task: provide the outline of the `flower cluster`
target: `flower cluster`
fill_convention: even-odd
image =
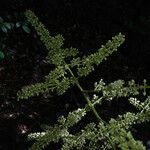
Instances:
[[[71,85],[76,85],[80,91],[87,103],[83,108],[77,108],[76,110],[69,112],[67,116],[62,116],[58,118],[58,122],[52,126],[47,126],[42,133],[33,133],[29,134],[28,138],[36,140],[29,150],[39,150],[43,149],[52,142],[56,143],[59,142],[62,144],[61,150],[66,150],[76,149],[80,150],[82,149],[89,150],[108,150],[112,149],[114,150],[118,149],[125,150],[131,149],[132,150],[145,150],[145,148],[141,142],[135,140],[133,136],[130,131],[133,125],[138,123],[142,123],[150,120],[150,96],[145,101],[141,101],[134,97],[139,94],[141,90],[144,90],[143,94],[146,95],[146,89],[150,88],[144,79],[144,85],[140,85],[136,84],[134,80],[129,81],[125,87],[125,82],[122,80],[118,80],[108,84],[107,86],[103,79],[95,83],[92,97],[87,90],[82,89],[78,79],[81,77],[86,76],[91,72],[94,71],[94,67],[99,64],[114,52],[115,52],[120,45],[125,41],[124,36],[120,33],[115,36],[104,45],[95,53],[88,56],[84,56],[83,58],[77,57],[78,50],[74,48],[63,48],[63,43],[64,39],[60,34],[54,37],[50,36],[50,33],[38,19],[32,11],[26,11],[25,15],[37,32],[48,51],[47,59],[55,66],[55,69],[51,71],[45,78],[44,82],[24,87],[21,91],[18,92],[18,99],[24,99],[47,92],[57,92],[58,95],[64,94]],[[96,109],[95,105],[103,105],[103,100],[113,100],[121,97],[125,97],[129,100],[130,104],[137,108],[140,111],[137,113],[126,112],[125,114],[119,115],[115,118],[111,118],[108,122],[104,121]],[[75,133],[71,133],[70,128],[82,121],[82,120],[89,112],[93,113],[97,117],[97,122],[91,122],[86,125],[79,131]],[[71,70],[77,70],[76,74]]]

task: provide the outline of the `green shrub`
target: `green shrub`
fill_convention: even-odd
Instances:
[[[24,20],[21,15],[23,14],[16,13],[15,17],[14,15],[9,16],[11,15],[9,15],[2,17],[0,15],[0,35],[1,33],[0,42],[0,60],[4,59],[6,55],[7,56],[11,56],[12,54],[9,52],[5,51],[7,48],[8,50],[8,43],[7,39],[8,41],[10,34],[9,36],[10,31],[11,31],[17,28],[21,28],[24,32],[29,33],[30,33],[30,28],[28,26],[27,20]],[[12,20],[15,19],[15,21]]]
[[[60,34],[54,37],[50,36],[49,32],[44,26],[38,19],[33,12],[28,10],[25,14],[29,22],[30,22],[37,32],[48,51],[47,60],[56,67],[45,77],[45,81],[42,83],[37,83],[33,85],[27,86],[17,93],[18,97],[18,100],[23,99],[28,99],[33,96],[45,93],[46,92],[55,92],[59,95],[63,94],[72,86],[77,86],[84,98],[87,103],[84,108],[79,108],[71,112],[66,116],[60,116],[58,119],[58,123],[51,126],[46,127],[45,131],[39,133],[35,133],[29,134],[28,138],[33,140],[34,138],[35,142],[31,147],[30,150],[39,150],[43,149],[52,142],[56,143],[58,142],[62,143],[62,150],[80,149],[89,150],[111,149],[132,150],[144,150],[146,149],[140,141],[136,141],[133,136],[130,130],[134,124],[142,123],[148,121],[150,117],[150,97],[148,96],[145,101],[142,102],[135,97],[142,91],[145,96],[146,94],[146,89],[150,87],[147,85],[145,79],[143,85],[136,84],[134,80],[129,81],[126,85],[123,80],[118,80],[111,83],[107,84],[102,79],[99,81],[94,83],[94,90],[87,90],[82,88],[79,82],[79,78],[85,77],[94,70],[94,67],[98,65],[119,48],[120,45],[124,42],[125,38],[121,33],[115,36],[93,54],[86,56],[82,58],[78,57],[78,50],[74,48],[63,48],[63,43],[64,39]],[[122,115],[119,114],[117,118],[112,118],[108,121],[103,120],[98,112],[95,107],[96,106],[103,105],[103,102],[106,101],[119,100],[120,97],[126,97],[132,106],[137,107],[138,113],[128,112]],[[93,113],[97,119],[97,122],[92,122],[88,124],[78,132],[74,133],[74,134],[70,132],[70,128],[82,121],[82,120],[86,115],[88,113]]]

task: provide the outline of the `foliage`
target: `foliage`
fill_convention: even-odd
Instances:
[[[4,58],[5,57],[3,52],[0,50],[0,60]]]
[[[124,36],[120,33],[113,37],[111,41],[110,40],[95,53],[88,56],[84,56],[81,58],[77,56],[78,50],[74,48],[64,48],[63,45],[64,38],[60,35],[53,37],[51,37],[48,30],[44,26],[38,19],[33,12],[28,10],[25,14],[29,22],[30,22],[37,32],[48,51],[47,61],[55,66],[55,69],[51,71],[45,78],[45,81],[42,83],[37,83],[33,85],[27,86],[17,93],[18,99],[28,99],[33,96],[38,95],[42,93],[49,92],[57,92],[58,95],[61,95],[66,92],[68,88],[72,85],[76,85],[79,89],[87,103],[85,107],[69,112],[68,116],[62,116],[58,118],[58,123],[52,126],[48,126],[42,130],[46,130],[40,133],[33,133],[28,135],[29,139],[35,140],[35,142],[30,149],[33,150],[39,150],[43,149],[52,142],[56,143],[58,142],[62,143],[61,150],[80,149],[89,149],[93,150],[106,149],[114,149],[120,148],[121,150],[125,150],[129,149],[134,150],[145,150],[145,146],[143,146],[142,142],[135,140],[130,130],[134,124],[141,123],[145,122],[150,120],[150,97],[148,96],[145,101],[137,100],[136,96],[140,94],[141,91],[143,91],[143,95],[146,95],[146,89],[150,87],[147,85],[145,79],[143,85],[136,84],[134,80],[129,81],[127,85],[123,80],[118,80],[108,84],[108,86],[102,79],[94,84],[94,90],[84,90],[81,86],[79,82],[79,78],[86,76],[93,71],[95,66],[100,64],[104,60],[114,52],[118,50],[117,49],[124,41]],[[126,97],[131,105],[133,105],[138,111],[138,113],[128,112],[117,117],[116,118],[112,118],[107,122],[103,120],[98,112],[95,108],[95,106],[103,105],[103,102],[107,101],[118,100],[123,97]],[[88,124],[82,129],[76,133],[71,133],[70,128],[82,121],[88,112],[94,113],[95,117],[97,118],[97,122],[92,122]]]
[[[0,31],[1,35],[0,40],[0,60],[4,59],[5,55],[5,53],[8,53],[3,51],[5,50],[3,49],[7,49],[8,45],[4,43],[8,43],[5,41],[9,38],[8,37],[9,32],[15,29],[20,28],[26,33],[30,33],[30,29],[28,25],[27,21],[21,18],[21,13],[19,17],[19,14],[15,14],[17,15],[14,17],[13,15],[11,16],[8,15],[3,17],[3,19],[0,15]],[[15,21],[12,20],[13,17],[14,19],[15,17]],[[4,21],[7,20],[9,21]]]
[[[30,33],[30,30],[26,21],[27,20],[18,21],[16,20],[15,22],[9,21],[11,22],[5,21],[4,20],[1,16],[0,18],[0,28],[2,32],[6,33],[10,30],[11,30],[16,27],[17,28],[21,27],[24,31],[24,32],[29,33]],[[10,18],[10,16],[7,17]]]

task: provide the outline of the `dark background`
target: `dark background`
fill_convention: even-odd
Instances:
[[[26,9],[32,9],[46,27],[50,31],[51,35],[62,34],[65,39],[65,46],[78,48],[81,55],[87,55],[96,51],[101,45],[106,43],[113,36],[120,32],[125,35],[126,39],[125,43],[118,49],[118,52],[109,57],[109,59],[96,68],[96,72],[91,74],[80,81],[83,87],[90,89],[95,81],[97,81],[102,78],[108,83],[115,80],[120,79],[127,81],[133,79],[138,83],[142,84],[143,79],[147,79],[147,83],[150,83],[150,72],[149,68],[150,58],[150,6],[147,1],[139,0],[129,0],[131,1],[123,0],[79,0],[26,0],[26,1],[11,0],[9,1],[0,1],[0,17],[9,22],[13,22],[25,20],[23,13]],[[40,131],[40,125],[45,123],[52,124],[56,122],[58,116],[65,114],[71,110],[83,105],[84,103],[76,88],[72,88],[62,97],[54,97],[49,94],[18,102],[16,98],[16,93],[23,86],[42,81],[44,76],[47,75],[51,66],[44,62],[47,51],[40,41],[33,28],[29,25],[31,31],[29,34],[24,32],[21,28],[15,28],[6,34],[0,31],[1,39],[1,43],[5,43],[6,47],[2,50],[6,56],[3,60],[0,60],[0,145],[0,150],[25,150],[31,144],[25,140],[28,133],[36,131]],[[127,110],[133,110],[123,101],[106,105],[100,113],[109,118]],[[150,139],[150,123],[146,123],[136,127],[133,131],[135,138],[143,141],[145,145]],[[7,18],[8,14],[11,18]]]

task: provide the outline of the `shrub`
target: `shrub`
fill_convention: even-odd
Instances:
[[[136,150],[144,150],[146,149],[142,142],[135,140],[131,132],[131,129],[134,124],[142,123],[148,121],[150,117],[150,97],[148,96],[145,101],[141,101],[135,97],[142,91],[145,96],[146,94],[146,89],[150,87],[146,83],[145,79],[143,85],[136,84],[134,80],[129,81],[126,85],[123,80],[118,80],[111,83],[107,84],[102,79],[99,81],[94,83],[94,90],[89,90],[83,89],[79,81],[79,78],[82,78],[88,75],[94,70],[95,66],[98,66],[101,62],[105,60],[114,52],[118,49],[120,45],[124,42],[125,38],[121,33],[115,36],[99,49],[98,49],[96,53],[86,56],[78,57],[78,50],[74,48],[63,48],[63,43],[64,39],[61,34],[54,37],[50,36],[50,33],[38,19],[32,11],[28,10],[25,14],[28,20],[32,25],[35,29],[41,40],[47,49],[48,53],[47,60],[56,67],[55,69],[49,72],[49,74],[45,77],[45,81],[41,83],[36,83],[36,84],[27,86],[17,93],[18,97],[18,100],[23,99],[28,99],[33,96],[45,93],[46,92],[55,92],[59,95],[63,94],[72,86],[77,86],[84,98],[87,103],[83,108],[79,108],[71,112],[66,116],[60,116],[58,119],[58,123],[51,126],[47,126],[43,132],[39,133],[32,133],[28,135],[29,139],[35,140],[35,143],[31,146],[30,150],[39,150],[43,149],[52,142],[56,143],[58,142],[62,143],[61,150],[80,149],[98,150],[101,149],[114,149],[129,150],[127,149]],[[106,101],[119,100],[120,97],[126,97],[132,106],[133,105],[139,111],[136,113],[131,112],[127,112],[115,118],[112,118],[108,121],[103,120],[98,112],[95,107],[96,106],[103,105],[103,102]],[[92,113],[96,116],[97,122],[90,122],[83,128],[79,131],[75,133],[70,133],[70,128],[82,121],[82,120],[86,115],[88,113]]]
[[[9,32],[17,28],[22,28],[23,31],[27,33],[30,33],[30,28],[29,28],[26,20],[24,20],[24,17],[23,19],[21,15],[23,15],[16,12],[16,13],[15,17],[14,15],[8,15],[3,17],[3,19],[0,15],[0,35],[1,33],[0,42],[0,60],[4,59],[6,55],[7,56],[12,55],[11,52],[5,51],[6,48],[7,50],[9,46],[8,45],[9,35],[10,37]],[[14,21],[12,20],[15,19]],[[9,20],[7,21],[4,20]]]

